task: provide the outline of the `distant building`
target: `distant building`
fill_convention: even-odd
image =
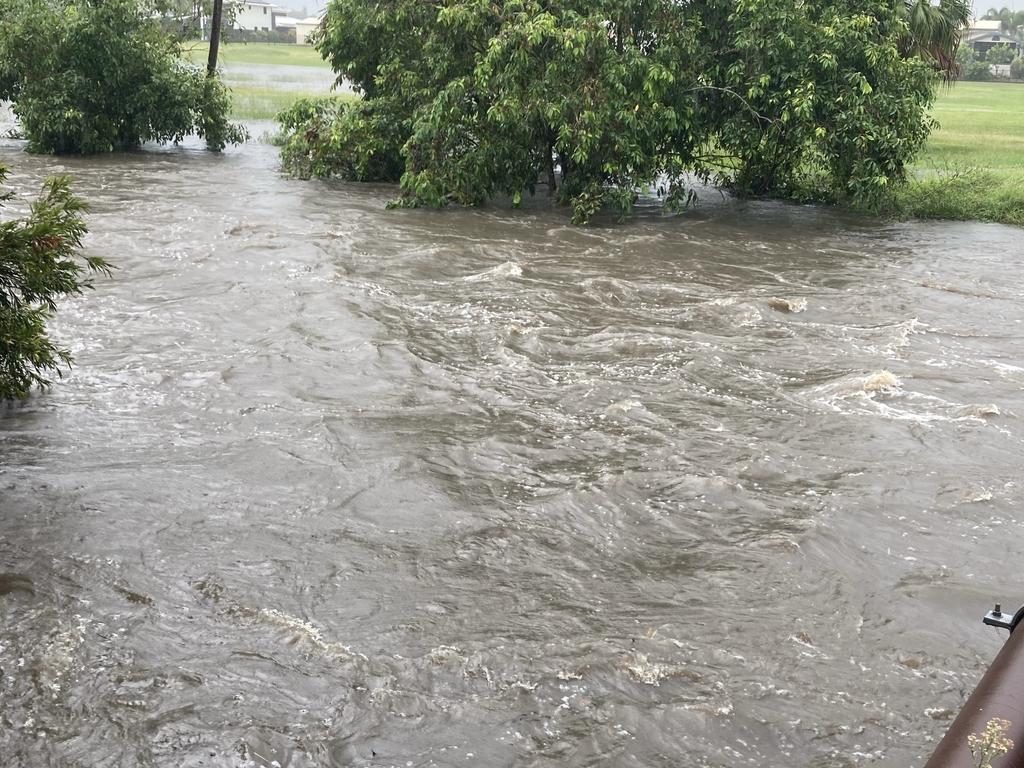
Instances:
[[[309,45],[308,37],[322,24],[323,16],[319,17],[310,17],[297,22],[295,25],[296,43],[300,45]]]
[[[270,32],[276,28],[275,19],[275,6],[270,3],[259,2],[255,0],[248,0],[232,3],[234,18],[233,28],[238,30]]]
[[[1001,20],[975,19],[961,37],[961,44],[969,46],[978,54],[983,54],[996,45],[1008,45],[1020,53],[1022,47],[1019,41],[1001,31]]]
[[[301,19],[296,18],[288,15],[279,15],[275,12],[274,17],[275,30],[294,30]]]

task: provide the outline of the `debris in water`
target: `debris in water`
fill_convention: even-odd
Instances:
[[[125,598],[129,602],[138,605],[151,605],[155,602],[150,596],[142,594],[121,586],[114,585],[114,590]]]
[[[864,380],[863,385],[864,392],[876,392],[894,389],[900,386],[901,382],[894,374],[887,370],[880,370],[868,375]]]
[[[807,310],[807,300],[803,298],[795,299],[769,298],[767,303],[770,308],[776,311],[786,313],[798,313]]]
[[[906,658],[899,658],[897,663],[907,668],[913,670],[920,670],[926,663],[923,659],[915,657],[908,657]]]
[[[433,649],[429,652],[428,657],[433,664],[443,664],[450,661],[464,659],[464,655],[461,649],[453,646],[442,645]]]
[[[645,654],[634,652],[624,663],[625,670],[636,680],[647,685],[660,686],[660,681],[669,677],[684,677],[694,682],[702,680],[700,675],[681,664],[665,664],[650,662]]]
[[[27,576],[15,573],[0,573],[0,596],[21,592],[31,596],[35,594],[35,590],[32,580]]]
[[[958,408],[956,412],[957,416],[961,418],[981,418],[998,416],[1002,415],[1000,409],[994,404],[970,404]]]

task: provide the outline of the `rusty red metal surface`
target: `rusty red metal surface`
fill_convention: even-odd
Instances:
[[[1005,755],[992,759],[992,768],[1024,768],[1024,628],[1011,634],[972,694],[926,764],[924,768],[977,768],[980,759],[971,754],[968,739],[969,735],[982,733],[993,718],[1005,719],[1010,724],[1005,735],[1014,741],[1014,747]]]

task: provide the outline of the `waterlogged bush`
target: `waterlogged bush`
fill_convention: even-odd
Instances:
[[[280,143],[282,164],[286,172],[299,178],[325,178],[333,176],[364,182],[397,180],[402,173],[403,163],[400,152],[404,136],[401,125],[393,122],[390,115],[377,104],[341,97],[326,97],[314,99],[301,99],[277,116],[281,129]]]
[[[80,293],[91,285],[88,272],[106,272],[110,269],[102,258],[80,256],[81,239],[87,230],[82,217],[85,205],[70,192],[67,178],[57,178],[46,181],[41,197],[32,205],[29,215],[25,219],[0,220],[0,400],[26,397],[34,386],[44,387],[50,383],[49,375],[59,374],[73,362],[68,351],[54,344],[47,334],[46,323],[56,308],[56,299]],[[0,185],[6,176],[6,170],[0,165]],[[10,196],[0,193],[0,204]]]
[[[204,138],[209,148],[216,151],[244,139],[244,131],[228,122],[229,94],[221,82],[179,59],[179,39],[164,32],[152,5],[136,0],[6,0],[0,7],[0,100],[10,100],[31,151],[62,154],[89,154],[134,148],[147,141],[178,142],[191,133]]]

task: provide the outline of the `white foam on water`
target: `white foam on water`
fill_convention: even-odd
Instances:
[[[902,382],[897,376],[888,370],[881,369],[865,374],[845,376],[823,385],[813,388],[812,395],[814,400],[838,412],[847,412],[852,404],[866,406],[870,410],[886,410],[879,401],[879,397],[885,398],[903,395]]]
[[[61,689],[60,681],[74,666],[75,656],[84,641],[87,620],[75,614],[76,625],[53,633],[36,660],[36,668],[39,679],[44,686],[50,689],[55,697]]]
[[[644,407],[642,401],[627,399],[610,404],[604,409],[604,413],[609,415],[616,414],[625,414],[632,410]]]
[[[646,655],[635,651],[624,661],[623,666],[633,679],[646,685],[655,686],[660,686],[661,681],[668,678],[684,676],[692,679],[693,673],[683,664],[651,662]]]
[[[520,277],[523,273],[522,268],[517,262],[505,262],[483,272],[463,277],[463,280],[467,282],[476,282],[504,278]]]
[[[873,414],[897,421],[908,421],[926,424],[937,422],[959,422],[986,425],[1005,434],[1010,434],[1007,429],[991,422],[992,417],[1005,415],[996,404],[963,404],[949,401],[934,395],[904,389],[904,381],[890,371],[881,369],[865,374],[845,376],[811,390],[811,397],[817,403],[839,413],[850,414]]]
[[[264,623],[288,631],[298,641],[305,641],[329,656],[342,659],[353,658],[368,660],[366,656],[360,653],[353,651],[350,647],[337,642],[324,641],[322,631],[310,622],[274,609],[258,609],[256,615],[257,619]]]
[[[1014,376],[1024,374],[1024,367],[1014,365],[994,360],[984,360],[983,363],[991,367],[1001,376]]]

